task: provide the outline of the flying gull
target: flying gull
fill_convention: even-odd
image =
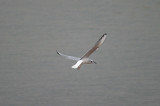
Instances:
[[[82,57],[81,58],[72,56],[65,55],[57,51],[57,55],[58,54],[61,56],[65,57],[67,59],[74,60],[78,62],[76,64],[71,67],[74,69],[75,69],[79,70],[82,64],[96,64],[96,62],[94,60],[90,59],[89,58],[90,55],[96,50],[101,46],[99,45],[102,45],[107,36],[106,32],[105,35],[104,33],[101,37],[91,49]]]

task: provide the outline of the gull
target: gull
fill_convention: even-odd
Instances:
[[[57,51],[57,54],[66,58],[67,59],[74,60],[78,62],[76,64],[71,67],[74,69],[75,69],[79,70],[83,63],[84,64],[97,64],[94,60],[90,59],[89,56],[102,45],[105,40],[107,36],[106,32],[105,34],[103,34],[93,47],[83,56],[81,58],[67,55],[65,55]]]

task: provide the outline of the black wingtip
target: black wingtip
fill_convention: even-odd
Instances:
[[[104,33],[103,36],[108,34],[106,33]]]
[[[61,54],[57,51],[56,51],[59,56]]]

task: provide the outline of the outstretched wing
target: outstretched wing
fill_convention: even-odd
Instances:
[[[61,56],[65,57],[66,59],[75,60],[77,61],[81,59],[78,57],[71,56],[65,55],[57,51],[56,50],[57,54],[59,54]]]
[[[96,50],[100,47],[100,44],[101,46],[106,38],[107,34],[106,33],[102,35],[102,36],[91,49],[80,59],[85,58],[87,58]]]

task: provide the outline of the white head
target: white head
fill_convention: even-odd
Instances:
[[[90,59],[91,60],[89,60],[91,64],[97,64],[95,61]]]

